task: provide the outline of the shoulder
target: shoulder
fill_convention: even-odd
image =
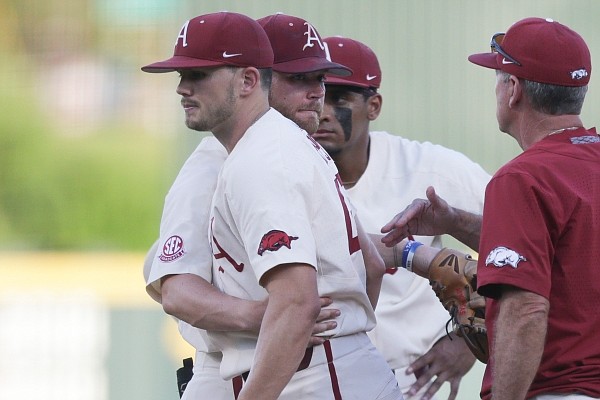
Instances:
[[[247,131],[243,138],[238,143],[227,160],[224,171],[228,178],[239,182],[253,177],[262,181],[267,181],[289,177],[293,169],[295,176],[303,170],[308,169],[309,165],[306,160],[311,150],[311,145],[306,132],[276,111],[272,109]]]
[[[370,134],[371,139],[376,142],[391,144],[393,145],[395,149],[402,148],[413,151],[416,150],[426,152],[432,152],[452,154],[462,154],[458,152],[440,145],[434,144],[427,141],[421,141],[409,139],[401,136],[382,131],[372,131]]]
[[[460,163],[464,163],[479,167],[479,165],[462,153],[444,146],[426,141],[418,141],[381,131],[374,131],[369,133],[373,144],[377,146],[379,150],[392,152],[397,154],[408,160],[427,159],[434,164]]]
[[[221,154],[227,154],[226,150],[224,147],[214,136],[210,135],[203,138],[193,153],[199,152],[203,152]]]
[[[215,181],[218,173],[227,157],[227,153],[225,149],[218,140],[211,136],[203,139],[193,152],[184,163],[177,176],[172,186],[171,191],[178,187],[188,187],[199,183]]]

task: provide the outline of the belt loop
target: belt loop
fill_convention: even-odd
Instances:
[[[298,367],[297,371],[301,371],[307,368],[310,364],[312,359],[313,353],[313,347],[310,347],[306,349],[305,354]]]
[[[232,382],[234,395],[234,399],[237,400],[243,386],[243,380],[241,375],[239,375],[232,378]]]

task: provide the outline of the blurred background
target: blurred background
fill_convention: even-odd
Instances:
[[[505,30],[515,21],[528,16],[551,17],[577,30],[587,41],[594,60],[600,56],[600,3],[596,0],[509,0],[501,2],[474,0],[327,0],[243,1],[225,0],[0,0],[0,272],[3,278],[0,293],[0,400],[17,399],[138,400],[177,400],[175,373],[183,357],[193,356],[193,350],[179,338],[175,323],[145,293],[141,267],[146,251],[157,237],[164,196],[182,163],[205,134],[186,130],[176,90],[177,74],[142,74],[140,66],[170,56],[180,28],[187,19],[204,13],[227,10],[257,18],[280,11],[305,18],[316,27],[322,37],[341,34],[367,43],[378,55],[383,71],[384,112],[371,127],[422,141],[432,141],[463,152],[491,173],[521,151],[513,140],[498,131],[495,118],[494,73],[466,62],[469,53],[488,51],[491,34]],[[582,116],[587,127],[595,125],[600,103],[598,79],[592,78]],[[463,382],[458,399],[477,399],[483,366],[478,363]],[[440,399],[446,398],[449,389],[445,386]]]

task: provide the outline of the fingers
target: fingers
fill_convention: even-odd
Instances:
[[[396,215],[392,220],[382,227],[381,232],[386,233],[391,231],[394,229],[399,229],[408,232],[408,225],[411,220],[419,216],[427,204],[427,200],[421,199],[416,199],[401,212]]]
[[[307,347],[312,347],[316,346],[321,345],[327,340],[329,339],[329,337],[315,336],[311,336]]]
[[[411,387],[408,392],[408,397],[410,398],[420,392],[424,388],[426,388],[425,392],[419,397],[422,400],[427,400],[432,398],[439,390],[443,384],[447,380],[444,373],[436,375],[434,368],[426,367],[416,370],[415,375],[418,379]]]
[[[336,328],[338,323],[333,320],[340,316],[340,310],[324,307],[329,307],[333,302],[330,297],[324,297],[326,296],[318,298],[321,305],[321,310],[313,327],[312,335],[308,342],[308,347],[315,346],[325,343],[328,337],[320,336],[316,336],[322,333]]]
[[[337,309],[327,309],[321,308],[321,309],[317,318],[316,322],[318,323],[323,322],[327,320],[332,320],[339,316],[341,312]]]
[[[449,392],[448,400],[455,400],[458,393],[459,388],[460,384],[460,378],[456,378],[454,379],[449,380],[450,384],[450,394]]]
[[[404,239],[408,237],[408,233],[400,230],[394,230],[389,233],[381,238],[381,242],[387,247],[391,247],[399,243]]]
[[[434,188],[434,187],[431,186],[427,188],[426,192],[426,196],[428,200],[433,208],[433,209],[442,210],[446,211],[449,207],[448,203],[443,199],[439,196],[437,194]]]
[[[330,337],[316,336],[322,333],[337,328],[337,322],[333,320],[328,320],[321,322],[317,322],[313,327],[312,335],[309,340],[308,346],[314,346],[323,344]],[[335,311],[339,314],[339,310],[330,310]]]
[[[313,326],[312,335],[317,335],[322,333],[336,328],[337,327],[337,323],[336,321],[328,320],[329,321],[318,322]]]
[[[442,199],[438,196],[437,195],[435,191],[435,188],[431,186],[429,186],[426,190],[426,196],[429,201],[433,204],[439,203],[438,202]]]
[[[320,304],[321,308],[327,307],[333,303],[333,301],[330,297],[322,296],[324,297],[320,297]]]
[[[319,314],[315,322],[321,322],[327,320],[334,319],[340,315],[340,311],[337,309],[325,309],[333,303],[333,301],[330,297],[323,296],[325,297],[320,297],[320,301],[321,309]]]
[[[337,323],[334,319],[340,315],[340,310],[336,309],[330,309],[324,308],[330,306],[334,301],[328,297],[320,297],[320,301],[321,309],[314,326],[313,325],[312,335],[309,341],[309,346],[313,346],[323,344],[327,337],[315,336],[322,333],[337,328]]]
[[[408,391],[409,397],[414,395],[424,388],[426,389],[420,399],[426,400],[434,396],[445,382],[450,383],[450,392],[448,400],[454,400],[457,395],[460,382],[465,373],[468,372],[474,361],[472,355],[465,353],[463,347],[466,347],[464,341],[456,340],[452,340],[448,337],[444,337],[437,342],[427,353],[416,360],[407,368],[407,373],[415,373],[417,380]]]

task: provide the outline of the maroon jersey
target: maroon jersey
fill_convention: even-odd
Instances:
[[[546,342],[540,366],[528,393],[527,398],[543,393],[564,393],[577,392],[600,398],[600,315],[597,304],[600,294],[600,140],[594,128],[587,131],[583,128],[549,136],[538,142],[501,168],[487,186],[481,237],[478,270],[479,292],[489,297],[486,307],[486,318],[490,344],[494,341],[494,322],[498,314],[497,293],[499,284],[508,284],[540,295],[548,299],[550,304]],[[482,389],[482,399],[490,399],[492,380],[493,358],[485,371]]]

